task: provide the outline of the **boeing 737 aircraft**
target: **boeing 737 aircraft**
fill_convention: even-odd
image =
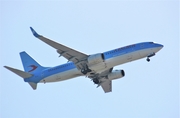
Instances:
[[[39,64],[31,57],[25,52],[20,52],[20,55],[24,69],[24,71],[19,70],[11,67],[5,66],[4,67],[18,75],[23,78],[24,78],[24,81],[29,83],[31,87],[35,90],[37,88],[37,84],[40,83],[56,82],[66,80],[80,76],[86,76],[91,79],[95,83],[93,84],[97,84],[97,87],[101,86],[105,93],[113,91],[112,90],[112,80],[118,79],[123,77],[126,75],[125,74],[124,70],[113,70],[113,67],[122,64],[143,58],[147,58],[148,63],[150,61],[150,57],[154,56],[159,50],[163,48],[163,45],[151,42],[146,42],[134,44],[119,48],[111,50],[106,52],[89,55],[80,52],[65,46],[49,39],[43,36],[38,34],[31,26],[30,28],[34,36],[49,45],[56,49],[59,54],[68,60],[68,63],[61,65],[53,67],[44,67]]]

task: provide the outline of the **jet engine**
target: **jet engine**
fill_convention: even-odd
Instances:
[[[108,74],[107,78],[110,80],[118,79],[124,77],[125,75],[125,74],[124,70],[114,70],[109,74]]]
[[[88,60],[88,64],[92,65],[103,62],[104,60],[104,55],[101,53],[97,53],[99,54],[94,54],[89,56],[87,60]]]

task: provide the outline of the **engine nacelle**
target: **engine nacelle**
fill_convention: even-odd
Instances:
[[[103,62],[104,60],[104,55],[101,53],[97,53],[99,54],[94,54],[89,56],[88,59],[88,64],[92,65]]]
[[[107,75],[109,76],[107,76],[109,80],[112,80],[121,78],[125,76],[125,74],[124,70],[114,70],[109,74]]]

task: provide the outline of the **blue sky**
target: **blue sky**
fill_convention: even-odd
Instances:
[[[0,61],[0,117],[5,118],[18,118],[22,117],[27,118],[57,118],[61,117],[68,118],[111,118],[115,117],[130,118],[179,118],[179,26],[179,1],[168,1],[158,0],[140,1],[142,0],[134,1],[73,1],[5,1],[1,0],[0,3]],[[6,65],[23,70],[19,54],[20,51],[25,51],[35,59],[43,66],[55,66],[68,62],[63,57],[59,58],[56,50],[33,37],[29,28],[31,26],[40,34],[65,45],[87,54],[92,54],[102,52],[127,45],[140,42],[151,41],[157,42],[165,46],[156,56],[151,58],[151,62],[146,62],[145,58],[137,61],[117,66],[115,69],[124,69],[127,75],[121,79],[113,81],[113,92],[105,94],[101,88],[97,88],[88,78],[80,77],[65,81],[56,83],[45,84],[39,84],[36,91],[32,90],[28,84],[23,82],[22,78],[7,70],[2,66]]]

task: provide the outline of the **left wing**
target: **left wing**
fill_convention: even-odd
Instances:
[[[74,62],[74,63],[78,69],[80,69],[84,68],[85,65],[86,67],[86,60],[88,56],[88,55],[85,54],[75,50],[71,48],[65,46],[49,39],[40,35],[31,27],[30,28],[34,36],[42,41],[56,49],[57,49],[57,51],[60,55],[61,56],[65,57],[68,61],[70,61]]]

